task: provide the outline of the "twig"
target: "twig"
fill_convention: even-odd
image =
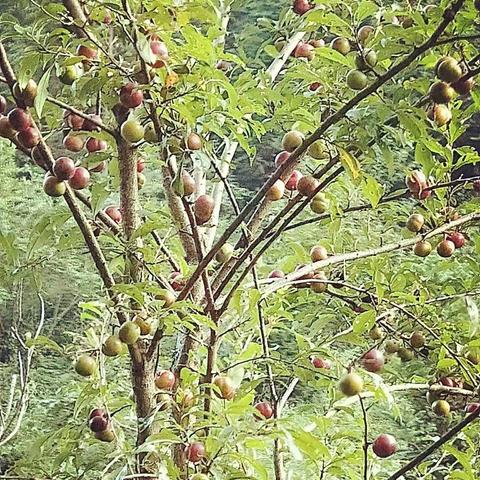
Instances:
[[[460,422],[427,448],[408,463],[388,478],[388,480],[396,480],[402,477],[403,475],[417,466],[436,450],[446,443],[464,428],[477,419],[480,414],[480,409],[476,409],[475,411],[467,416]]]

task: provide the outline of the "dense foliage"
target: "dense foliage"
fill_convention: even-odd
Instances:
[[[40,479],[306,479],[475,479],[479,477],[478,438],[480,351],[476,297],[479,291],[478,191],[475,113],[480,101],[474,79],[479,70],[478,2],[460,0],[432,5],[361,1],[250,5],[240,2],[67,1],[32,3],[20,9],[7,5],[0,20],[0,157],[1,161],[0,276],[0,473]]]

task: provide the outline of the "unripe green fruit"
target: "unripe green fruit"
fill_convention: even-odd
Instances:
[[[324,159],[328,157],[327,148],[323,141],[321,140],[317,140],[308,147],[307,151],[308,155],[315,159],[319,160]]]
[[[414,357],[414,352],[411,350],[404,347],[400,347],[397,352],[399,357],[403,362],[406,362],[411,361]]]
[[[346,55],[350,52],[351,48],[349,40],[343,37],[337,37],[332,41],[331,46],[333,49],[344,55]]]
[[[47,175],[44,179],[43,186],[44,192],[48,195],[52,197],[59,197],[64,195],[66,191],[66,186],[65,182],[58,180],[56,177]]]
[[[158,143],[158,139],[153,122],[149,122],[145,127],[145,131],[144,136],[145,141],[149,143],[154,144]]]
[[[412,214],[408,219],[406,223],[406,228],[412,232],[418,233],[421,230],[423,226],[425,221],[423,215],[419,214]]]
[[[355,60],[357,68],[362,71],[367,70],[376,66],[378,60],[377,55],[375,51],[371,49],[363,50],[363,56],[361,53],[357,54]]]
[[[432,245],[427,241],[420,241],[415,244],[413,250],[414,254],[421,257],[425,257],[427,256],[431,253],[432,249]]]
[[[327,283],[320,281],[323,280],[328,280],[326,274],[322,271],[315,274],[312,280],[316,280],[311,283],[311,290],[316,293],[324,293],[327,289]]]
[[[445,417],[449,415],[450,411],[450,405],[447,401],[443,400],[436,400],[432,405],[432,409],[435,414]]]
[[[304,136],[301,132],[295,131],[288,131],[284,136],[282,140],[282,148],[288,152],[292,152],[302,144],[304,140]]]
[[[266,193],[266,198],[271,201],[277,201],[281,199],[282,198],[285,191],[285,185],[283,181],[279,179],[275,181],[275,182]]]
[[[232,256],[234,251],[234,247],[231,244],[227,243],[220,248],[220,250],[216,253],[215,258],[219,263],[226,263]]]
[[[322,246],[316,246],[311,249],[310,253],[310,257],[312,261],[312,262],[316,262],[320,261],[325,260],[328,258],[328,252],[326,248]]]
[[[142,336],[150,335],[153,331],[153,326],[152,322],[138,316],[137,316],[134,321],[139,327]]]
[[[209,477],[206,475],[201,473],[197,473],[190,477],[191,480],[209,480]]]
[[[86,377],[91,376],[94,372],[96,368],[96,362],[94,358],[85,354],[80,356],[77,360],[75,364],[75,371],[80,375]]]
[[[449,103],[453,99],[455,95],[455,90],[451,86],[444,82],[438,81],[431,85],[429,92],[429,96],[434,103],[443,104]]]
[[[67,85],[72,85],[81,75],[80,68],[76,65],[70,65],[66,66],[59,78],[59,80],[63,83]]]
[[[364,25],[358,30],[357,35],[358,42],[363,45],[374,32],[374,28],[370,25]]]
[[[385,343],[385,351],[389,354],[393,354],[398,352],[400,348],[400,343],[394,340],[387,340]]]
[[[362,72],[358,70],[352,70],[347,73],[346,81],[347,85],[352,89],[357,90],[362,90],[367,86],[368,80],[367,76]]]
[[[435,104],[428,112],[428,117],[434,121],[437,126],[441,127],[447,124],[452,118],[452,114],[450,110],[447,105],[443,104]]]
[[[37,95],[38,88],[36,82],[32,79],[30,79],[22,90],[17,82],[14,87],[14,96],[18,99],[23,101],[27,107],[31,107],[34,105],[34,101]]]
[[[438,66],[437,71],[437,75],[439,79],[443,81],[448,83],[452,83],[458,80],[463,76],[463,72],[461,67],[455,59],[450,58],[442,61]]]
[[[320,192],[315,195],[310,203],[310,207],[313,212],[317,214],[322,214],[326,212],[329,208],[329,202],[324,193]]]
[[[145,184],[146,182],[146,178],[144,174],[142,173],[137,173],[137,182],[138,190],[141,190]]]
[[[370,330],[369,335],[369,337],[373,340],[380,340],[384,337],[384,333],[382,328],[380,326],[376,325]]]
[[[480,362],[480,354],[477,352],[470,350],[465,354],[465,356],[468,361],[475,365],[478,365]]]
[[[225,375],[219,375],[214,378],[212,382],[217,388],[215,391],[215,393],[219,398],[227,400],[231,400],[235,396],[236,390],[231,378]]]
[[[137,341],[140,336],[141,332],[140,328],[137,324],[132,321],[125,321],[120,328],[118,334],[120,340],[124,343],[128,345],[132,345]]]
[[[359,375],[355,373],[349,373],[342,378],[339,383],[339,388],[342,393],[347,396],[353,396],[359,394],[363,391],[364,385],[363,379]]]
[[[104,355],[112,357],[119,355],[123,352],[123,344],[118,335],[112,335],[106,339],[102,347],[102,351]]]
[[[98,440],[105,442],[110,442],[114,441],[115,437],[113,430],[107,429],[107,430],[96,432],[94,436]]]
[[[144,138],[145,131],[142,125],[135,119],[131,119],[124,122],[121,127],[121,135],[123,139],[130,143],[136,143],[140,141]]]
[[[422,348],[425,344],[426,341],[424,335],[420,332],[413,332],[410,337],[410,345],[414,348]]]
[[[164,308],[166,308],[170,307],[174,303],[176,299],[174,295],[174,294],[167,290],[163,293],[155,295],[156,300],[158,300],[164,302]]]

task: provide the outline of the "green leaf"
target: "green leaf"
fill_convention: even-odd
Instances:
[[[352,155],[341,147],[337,147],[339,153],[340,161],[342,165],[351,178],[355,180],[355,179],[359,177],[361,171],[361,167],[359,161]]]
[[[376,208],[384,192],[383,188],[377,181],[374,177],[370,176],[366,176],[365,180],[362,184],[362,190],[364,195],[370,202],[373,208]]]
[[[371,329],[375,323],[376,318],[376,314],[375,310],[367,310],[369,311],[363,312],[356,316],[353,322],[353,332],[357,334],[365,333]]]

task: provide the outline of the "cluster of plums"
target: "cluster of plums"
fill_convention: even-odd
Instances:
[[[94,433],[95,438],[101,441],[107,442],[111,442],[114,440],[115,436],[112,426],[111,419],[106,410],[102,408],[97,408],[92,410],[89,416],[89,420],[88,422],[90,430]]]
[[[299,288],[309,288],[316,293],[324,293],[327,289],[327,282],[328,278],[325,272],[320,270],[316,270],[308,273],[298,278],[300,282],[297,286]],[[328,259],[328,251],[323,245],[317,245],[311,248],[310,255],[311,260],[313,263]],[[279,280],[285,277],[285,273],[280,270],[272,270],[269,275],[268,278],[273,281]],[[296,271],[302,268],[306,265],[298,265]]]
[[[436,125],[440,127],[445,125],[451,120],[452,116],[448,103],[454,98],[456,94],[463,95],[468,95],[474,87],[474,81],[473,77],[466,77],[467,71],[466,66],[450,56],[440,58],[435,67],[435,73],[439,80],[432,84],[429,90],[429,96],[433,104],[428,110],[427,114],[429,119],[435,122]]]
[[[445,234],[444,239],[439,242],[436,248],[438,255],[445,258],[452,256],[456,249],[462,248],[466,242],[465,236],[459,231],[453,231]],[[425,221],[423,215],[416,213],[408,217],[406,224],[407,229],[414,233],[419,233],[422,231]],[[425,240],[421,240],[414,245],[413,250],[414,254],[421,257],[427,257],[431,252],[433,247],[429,241]]]
[[[310,207],[316,214],[321,214],[328,210],[330,203],[323,192],[314,193],[319,186],[319,181],[311,175],[303,176],[300,171],[294,170],[286,182],[280,179],[275,182],[266,193],[266,198],[272,201],[278,201],[284,196],[285,190],[296,191],[303,196],[313,196],[310,202]],[[282,140],[282,146],[283,150],[276,155],[275,160],[275,165],[277,168],[284,164],[289,158],[292,152],[302,144],[305,137],[301,132],[293,130],[286,133]],[[328,158],[328,151],[326,145],[321,140],[317,140],[308,147],[307,152],[310,157],[318,160]]]
[[[34,124],[32,117],[26,109],[20,108],[13,108],[6,116],[2,113],[0,116],[0,136],[10,139],[15,139],[19,145],[26,149],[31,149],[39,144],[41,138],[40,133]],[[6,103],[3,97],[0,103],[0,111],[6,111]]]

